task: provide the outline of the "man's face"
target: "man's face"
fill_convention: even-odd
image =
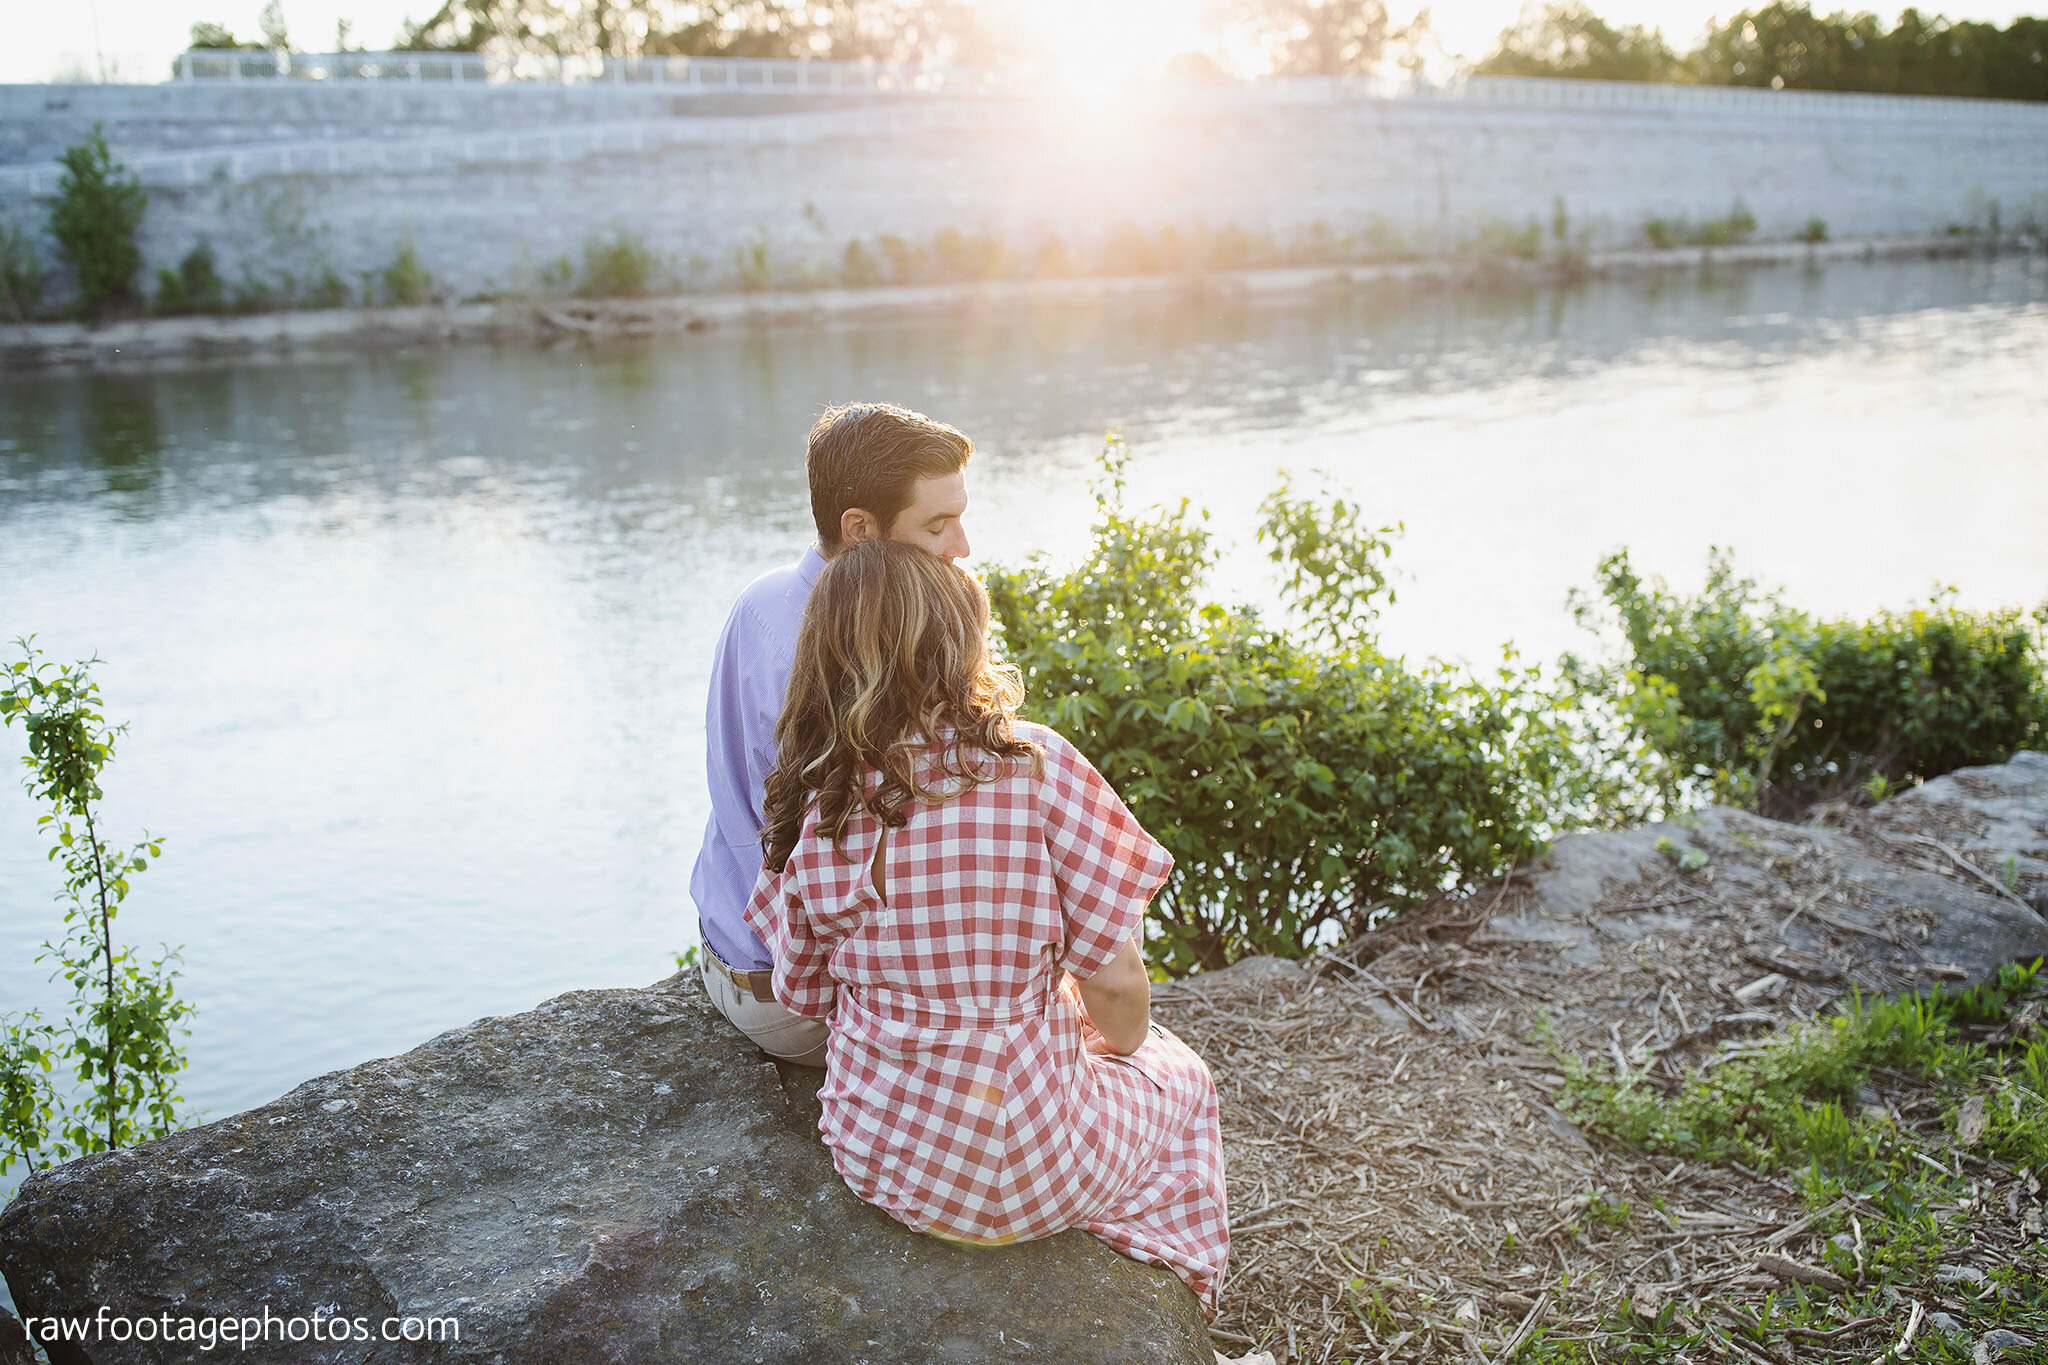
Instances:
[[[918,547],[933,555],[955,561],[968,555],[971,550],[961,521],[968,503],[964,472],[957,471],[947,475],[919,478],[914,485],[912,500],[896,517],[886,532],[886,538]]]

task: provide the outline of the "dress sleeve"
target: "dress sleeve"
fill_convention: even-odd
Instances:
[[[1139,823],[1109,784],[1070,743],[1048,731],[1040,792],[1045,840],[1060,893],[1066,928],[1066,949],[1060,965],[1082,980],[1098,974],[1137,932],[1148,904],[1173,870],[1172,857]]]
[[[746,922],[762,937],[772,960],[772,989],[777,1000],[794,1013],[820,1021],[828,1021],[836,999],[836,986],[829,973],[828,946],[813,934],[802,895],[794,852],[780,873],[764,868],[745,911]]]

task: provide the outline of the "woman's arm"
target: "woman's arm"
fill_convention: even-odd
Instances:
[[[1115,1053],[1123,1056],[1136,1052],[1146,1039],[1149,1029],[1149,977],[1137,937],[1126,940],[1117,955],[1096,976],[1076,982],[1091,1021]]]

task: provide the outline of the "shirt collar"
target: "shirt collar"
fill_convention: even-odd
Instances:
[[[815,541],[807,549],[798,566],[798,575],[800,582],[808,588],[814,585],[826,562],[825,558]]]

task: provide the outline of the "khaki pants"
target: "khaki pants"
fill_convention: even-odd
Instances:
[[[773,1058],[807,1066],[824,1067],[826,1059],[827,1024],[792,1013],[776,1001],[759,1001],[733,981],[722,968],[720,960],[706,946],[701,949],[701,974],[708,996],[720,1012],[741,1032]]]

